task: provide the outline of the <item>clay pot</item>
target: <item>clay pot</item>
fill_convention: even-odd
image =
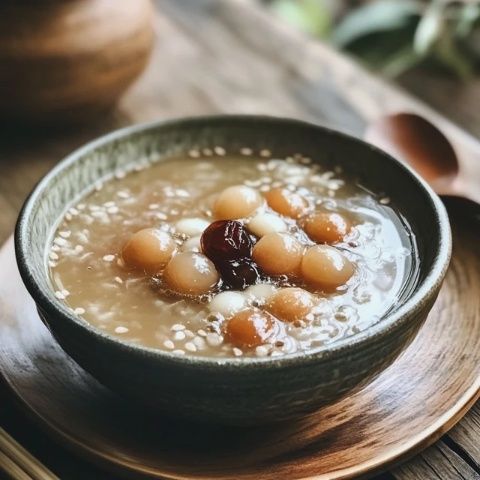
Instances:
[[[0,4],[0,120],[46,122],[85,119],[111,106],[146,66],[153,44],[153,13],[150,0],[48,0],[40,2],[7,1]]]

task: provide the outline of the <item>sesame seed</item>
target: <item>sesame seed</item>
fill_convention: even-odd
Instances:
[[[107,209],[107,213],[111,214],[115,214],[119,212],[119,208],[116,206],[112,206]]]
[[[114,279],[114,281],[120,284],[123,284],[123,280],[119,277],[117,275]]]
[[[120,179],[124,178],[126,176],[126,172],[124,170],[120,170],[115,173],[115,178]]]
[[[69,238],[71,234],[71,231],[67,230],[69,231],[59,231],[59,235],[64,238]]]
[[[217,155],[221,156],[224,156],[226,154],[226,150],[223,148],[219,146],[215,146],[217,147],[214,147],[214,151]]]
[[[154,210],[159,208],[161,206],[157,203],[151,203],[153,204],[149,204],[148,208],[151,210]]]
[[[85,309],[81,307],[78,307],[74,309],[74,313],[78,315],[81,315],[85,313]]]
[[[84,247],[81,245],[76,245],[74,249],[75,253],[80,253],[84,251]]]
[[[379,201],[381,204],[385,205],[389,204],[391,200],[390,199],[389,197],[385,197],[383,199],[382,197]]]
[[[59,237],[58,237],[54,239],[54,244],[61,246],[64,246],[68,244],[68,241],[66,239]]]
[[[117,196],[121,198],[126,199],[130,197],[130,196],[129,192],[125,191],[119,191],[118,193],[117,191]]]
[[[195,344],[191,342],[187,342],[186,344],[185,342],[185,349],[191,352],[196,352],[197,350],[197,348]]]
[[[268,347],[262,345],[257,347],[256,346],[255,352],[258,357],[264,357],[268,355]]]
[[[223,341],[223,337],[220,335],[216,333],[208,333],[206,337],[206,340],[209,345],[213,347],[215,347],[221,345]]]
[[[180,349],[176,349],[175,351],[174,349],[172,353],[180,355],[185,355],[185,351]]]
[[[252,155],[253,152],[252,149],[245,147],[243,148],[241,148],[240,151],[241,155],[248,156]]]
[[[206,330],[200,329],[198,331],[197,329],[197,334],[202,337],[206,337],[207,335],[208,334],[204,331]]]
[[[64,289],[62,290],[61,291],[61,292],[64,297],[65,298],[70,295],[70,292],[68,290]]]
[[[243,351],[240,349],[235,347],[234,349],[233,347],[233,354],[236,356],[241,356],[243,355]]]
[[[200,152],[197,150],[193,149],[188,152],[188,155],[193,158],[198,158],[200,156]]]
[[[51,251],[57,252],[61,250],[61,248],[57,245],[54,244],[53,246],[52,244]]]
[[[184,325],[180,324],[174,324],[171,328],[172,331],[178,331],[185,330],[186,327]]]
[[[260,156],[265,157],[270,157],[271,155],[271,151],[267,149],[264,149],[260,150]]]
[[[49,254],[49,258],[52,260],[58,260],[59,258],[58,254],[53,251],[52,250]]]
[[[114,329],[115,333],[124,334],[122,333],[126,333],[130,330],[126,327],[123,326],[119,326]]]
[[[115,255],[111,254],[103,256],[103,260],[106,262],[111,262],[115,260]]]
[[[176,189],[175,192],[176,196],[185,198],[190,197],[190,196],[189,192],[183,189]]]
[[[174,337],[173,335],[174,340],[178,341],[185,340],[186,336],[184,332],[182,331],[177,331],[176,333],[175,331]]]
[[[206,343],[205,339],[199,336],[195,336],[192,340],[196,347],[200,350],[204,349],[206,347]]]
[[[113,201],[108,201],[103,204],[103,206],[109,208],[107,207],[111,207],[115,205],[115,202]]]
[[[163,344],[165,348],[173,350],[175,347],[174,343],[170,340],[165,340]]]
[[[206,156],[211,156],[213,155],[213,151],[212,150],[208,148],[204,148],[202,151],[202,153]]]
[[[65,297],[61,291],[56,291],[55,294],[56,298],[61,300],[65,299]]]
[[[57,265],[57,263],[52,261],[49,261],[48,264],[50,268],[55,268]]]

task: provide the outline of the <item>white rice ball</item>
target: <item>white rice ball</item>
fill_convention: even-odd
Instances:
[[[245,295],[239,292],[229,291],[218,293],[212,300],[209,305],[209,309],[214,313],[218,313],[222,314],[226,318],[231,316],[245,308],[247,304],[247,300]]]
[[[200,235],[209,225],[211,223],[204,219],[198,218],[187,218],[179,220],[175,225],[175,228],[178,233],[183,234],[190,236],[195,236]]]
[[[247,297],[248,301],[251,302],[255,301],[260,305],[267,303],[270,298],[277,290],[273,285],[267,284],[256,284],[258,285],[253,285],[247,288],[244,293]]]
[[[280,232],[286,232],[287,226],[283,219],[277,215],[269,213],[259,213],[254,216],[247,226],[250,231],[256,236],[261,237],[269,233]]]

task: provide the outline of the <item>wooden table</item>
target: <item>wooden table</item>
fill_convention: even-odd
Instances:
[[[67,153],[87,141],[119,126],[161,118],[221,112],[263,113],[301,118],[323,123],[360,136],[367,122],[384,112],[406,107],[429,115],[447,132],[454,132],[461,139],[462,149],[469,149],[476,141],[420,103],[376,79],[339,54],[280,25],[248,1],[234,0],[157,0],[156,32],[158,41],[150,66],[143,76],[121,101],[117,109],[106,117],[95,119],[89,125],[58,129],[19,129],[4,130],[0,140],[0,241],[5,240],[11,233],[22,202],[37,180]],[[376,478],[405,480],[422,479],[480,479],[480,405],[478,402],[461,422],[433,446],[397,468]],[[114,478],[74,457],[61,446],[54,444],[20,412],[0,385],[0,424],[63,479],[108,479]]]

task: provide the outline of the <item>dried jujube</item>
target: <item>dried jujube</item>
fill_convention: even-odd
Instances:
[[[225,286],[236,289],[242,289],[257,282],[260,277],[260,272],[257,265],[251,260],[252,245],[252,241],[248,233],[244,227],[240,222],[231,220],[222,220],[212,223],[203,233],[201,239],[201,246],[204,253],[215,265],[221,274]]]
[[[244,227],[240,222],[231,220],[219,220],[209,225],[202,234],[200,242],[203,253],[213,261],[217,265],[228,261],[237,260],[250,257],[252,249],[252,242],[248,233]]]

